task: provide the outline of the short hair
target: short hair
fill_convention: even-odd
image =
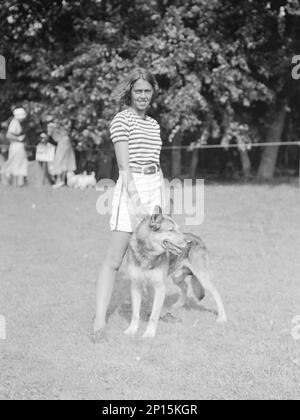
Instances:
[[[114,92],[113,95],[118,101],[120,104],[130,106],[131,104],[131,92],[134,85],[137,81],[141,79],[146,81],[152,86],[154,94],[157,92],[158,86],[154,76],[147,70],[141,67],[137,67],[130,72],[123,82],[119,84],[119,85]]]

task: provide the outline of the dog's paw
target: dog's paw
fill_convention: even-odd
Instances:
[[[136,334],[136,333],[138,329],[138,327],[134,326],[129,326],[129,328],[127,328],[124,332],[124,334],[128,335],[132,335]]]
[[[153,329],[147,329],[143,335],[142,337],[145,338],[154,338],[156,334],[156,331]]]
[[[179,309],[180,309],[185,306],[186,302],[185,300],[182,300],[178,301],[171,305],[170,309],[172,310],[176,310],[175,311]]]
[[[222,315],[224,316],[218,316],[217,322],[218,324],[222,324],[227,323],[227,319],[226,315]]]

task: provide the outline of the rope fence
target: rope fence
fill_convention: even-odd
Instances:
[[[220,149],[237,148],[241,148],[241,145],[237,144],[231,144],[225,145],[221,144],[211,145],[204,145],[198,144],[200,145],[186,146],[188,145],[178,146],[162,146],[162,150],[173,149],[180,149],[184,150],[192,151],[195,149]],[[298,142],[283,142],[277,141],[279,142],[256,143],[253,143],[245,144],[245,149],[247,150],[251,150],[251,148],[256,147],[280,146],[299,146],[300,148],[300,141]],[[25,147],[28,149],[35,149],[37,145],[29,145]]]
[[[190,152],[197,149],[199,150],[212,149],[223,149],[225,150],[234,148],[243,149],[240,144],[231,144],[223,145],[225,144],[210,145],[206,145],[197,144],[193,145],[186,145],[176,146],[172,145],[168,146],[163,146],[161,150],[186,150]],[[300,141],[295,142],[289,141],[284,142],[282,141],[275,141],[271,142],[245,144],[244,150],[247,151],[251,150],[252,148],[263,147],[286,146],[295,146],[299,147],[299,181],[298,185],[300,189]],[[36,146],[30,145],[26,149],[32,149],[36,148]]]
[[[237,144],[232,144],[224,145],[220,144],[216,145],[204,145],[198,144],[200,145],[188,146],[163,146],[163,150],[170,149],[184,149],[192,151],[195,149],[219,149],[238,148],[242,149],[241,145]],[[254,143],[245,144],[245,149],[250,151],[252,147],[258,147],[279,146],[299,146],[300,148],[300,141],[298,142],[285,142],[280,141],[276,142]]]
[[[252,148],[261,147],[287,146],[295,146],[299,147],[299,161],[298,165],[299,171],[299,177],[298,186],[300,189],[300,141],[296,142],[288,141],[284,142],[280,141],[272,141],[274,142],[255,143],[247,144],[243,147],[238,144],[231,144],[225,145],[221,144],[215,145],[201,145],[201,144],[185,146],[163,146],[162,149],[165,150],[186,150],[191,152],[195,150],[216,149],[222,149],[226,150],[230,148],[237,148],[242,150],[247,151],[251,150]]]

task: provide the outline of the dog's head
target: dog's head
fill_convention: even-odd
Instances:
[[[161,207],[156,206],[151,216],[148,216],[140,223],[135,232],[136,240],[142,240],[147,242],[148,248],[152,247],[155,252],[161,253],[169,251],[177,255],[179,255],[188,244],[178,226],[173,219],[167,216],[163,215]]]

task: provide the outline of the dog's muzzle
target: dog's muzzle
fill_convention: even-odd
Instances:
[[[163,247],[176,255],[180,255],[185,247],[181,247],[167,240],[163,241]]]

